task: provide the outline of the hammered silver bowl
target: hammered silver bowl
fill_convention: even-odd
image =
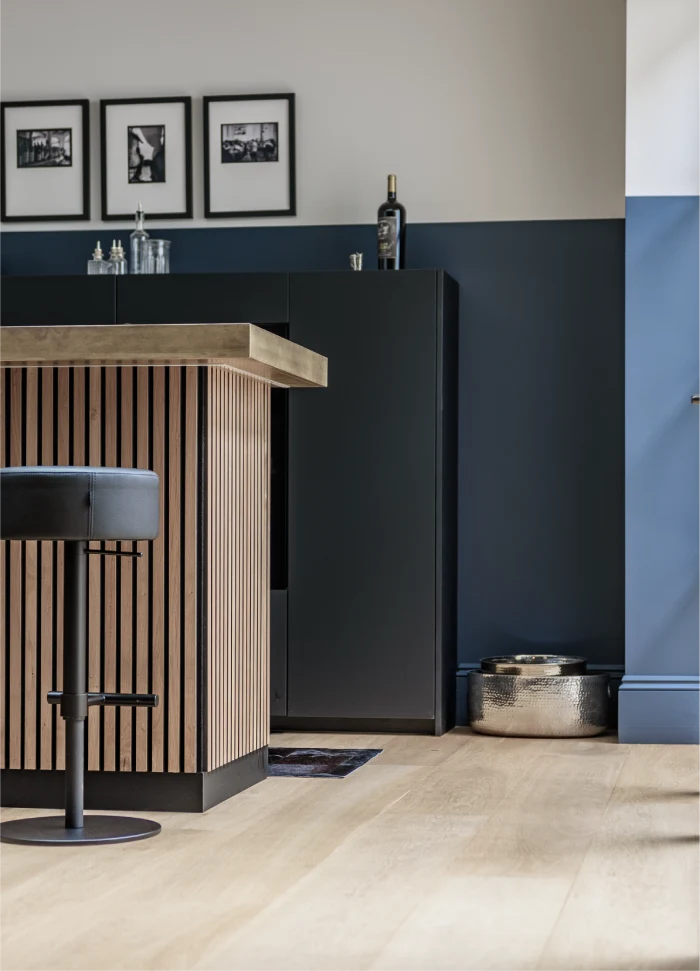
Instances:
[[[512,674],[531,677],[582,674],[586,673],[587,660],[581,657],[539,654],[520,654],[490,657],[481,660],[481,670],[489,673]]]
[[[469,723],[475,731],[489,735],[532,737],[589,737],[605,732],[608,724],[608,674],[586,674],[586,659],[551,655],[533,655],[504,656],[483,659],[481,670],[470,672],[468,680]]]

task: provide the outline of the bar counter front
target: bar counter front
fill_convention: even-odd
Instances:
[[[88,557],[88,691],[156,693],[161,700],[157,708],[90,708],[87,722],[85,796],[87,809],[203,811],[266,777],[269,728],[269,492],[270,392],[272,387],[322,388],[327,385],[327,358],[250,324],[163,324],[65,327],[5,327],[0,330],[0,404],[0,466],[60,465],[150,468],[160,476],[160,531],[154,542],[99,544],[106,550],[142,552],[143,557]],[[0,760],[3,806],[58,808],[63,806],[64,722],[46,694],[61,690],[63,647],[63,551],[61,542],[1,542],[0,621]]]

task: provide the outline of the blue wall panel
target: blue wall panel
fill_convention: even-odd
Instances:
[[[620,220],[425,224],[408,226],[409,267],[443,267],[460,282],[461,318],[459,432],[459,653],[461,663],[502,651],[547,647],[588,655],[594,664],[623,664],[624,570],[623,494],[624,222]],[[348,267],[348,253],[364,250],[366,269],[374,268],[375,228],[354,226],[176,229],[158,231],[172,240],[172,272],[328,270]],[[82,273],[98,233],[94,231],[9,233],[3,237],[3,274]],[[128,229],[101,231],[103,247],[111,236],[127,237]]]
[[[626,242],[626,673],[620,701],[620,737],[632,741],[652,741],[644,709],[653,703],[649,691],[660,692],[653,700],[658,741],[674,740],[674,724],[678,721],[677,741],[688,741],[688,724],[694,724],[694,737],[697,741],[698,710],[699,546],[699,409],[690,404],[691,395],[700,391],[699,346],[699,209],[697,197],[647,197],[627,199]],[[669,676],[682,678],[682,695],[668,689]]]

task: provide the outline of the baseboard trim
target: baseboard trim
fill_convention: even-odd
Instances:
[[[185,773],[135,772],[110,772],[88,771],[85,775],[85,807],[90,810],[164,811],[200,813],[265,779],[267,775],[268,748],[263,747],[210,772]],[[3,769],[0,775],[0,806],[11,807],[59,809],[64,808],[64,771],[58,770]]]
[[[619,694],[619,742],[637,744],[700,744],[700,677],[696,675],[624,675]]]
[[[272,717],[271,723],[272,731],[307,732],[335,732],[404,734],[435,734],[436,724],[434,719],[353,718],[285,716]]]

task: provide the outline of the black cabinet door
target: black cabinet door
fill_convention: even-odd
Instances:
[[[115,276],[78,276],[2,277],[1,326],[113,325],[116,321],[115,294]]]
[[[117,323],[235,323],[280,324],[288,322],[288,278],[286,273],[244,273],[240,274],[184,274],[159,276],[147,275],[126,276],[118,279],[117,300]]]
[[[329,386],[325,390],[290,391],[289,442],[288,712],[289,717],[427,719],[435,718],[436,532],[436,271],[410,271],[398,273],[291,274],[290,279],[290,339],[329,357]]]

